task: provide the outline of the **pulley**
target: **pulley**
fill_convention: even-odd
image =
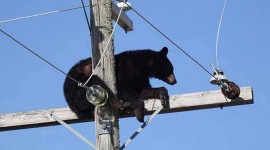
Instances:
[[[239,97],[240,93],[240,89],[238,85],[231,81],[226,80],[222,82],[224,83],[222,84],[226,84],[227,87],[225,87],[221,86],[221,90],[224,96],[225,96],[230,99],[234,99],[238,97]]]
[[[227,79],[227,77],[225,76],[223,71],[221,70],[219,70],[215,69],[215,73],[214,71],[213,75],[210,80],[210,83],[215,85],[219,85],[221,88],[222,94],[226,97],[230,99],[234,99],[238,97],[239,97],[240,93],[240,89],[238,85],[231,81]]]

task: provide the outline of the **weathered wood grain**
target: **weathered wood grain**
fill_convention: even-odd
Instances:
[[[195,93],[175,95],[170,96],[170,104],[171,108],[163,111],[160,113],[169,113],[194,110],[214,108],[233,106],[239,105],[252,104],[253,102],[253,92],[251,87],[242,87],[240,97],[236,99],[226,101],[220,90],[214,91],[199,92]],[[50,117],[50,114],[53,113],[58,117],[68,123],[84,122],[89,121],[93,121],[93,119],[83,120],[78,119],[74,113],[68,108],[58,108],[54,109],[42,110],[15,113],[5,114],[0,114],[0,131],[16,130],[17,129],[32,128],[45,126],[58,125],[56,121]],[[145,106],[147,110],[146,114],[150,114],[160,106],[160,100],[150,100],[145,102]],[[120,118],[127,117],[134,117],[131,115],[129,116],[125,115],[121,115]]]
[[[114,49],[113,36],[110,34],[113,34],[112,18],[113,14],[112,7],[115,4],[110,0],[91,0],[92,6],[94,7],[90,10],[91,18],[91,26],[92,28],[91,33],[93,65],[96,70],[95,74],[102,80],[113,94],[116,95],[115,65],[114,54]],[[96,150],[119,150],[120,141],[119,138],[119,134],[118,117],[109,102],[103,106],[95,108],[96,137]],[[108,120],[112,123],[109,126],[113,129],[105,134],[103,133],[104,125],[106,126],[108,124],[103,124],[104,120]],[[109,99],[110,101],[114,101],[110,96]]]

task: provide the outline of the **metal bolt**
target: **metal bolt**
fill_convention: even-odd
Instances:
[[[104,131],[107,127],[107,125],[105,124],[104,125],[103,123],[102,128]]]

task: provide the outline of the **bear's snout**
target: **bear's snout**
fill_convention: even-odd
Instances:
[[[177,81],[174,74],[172,72],[172,74],[168,76],[166,82],[171,85],[173,85],[177,83]]]

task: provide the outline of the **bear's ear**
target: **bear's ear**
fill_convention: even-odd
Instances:
[[[168,53],[168,48],[167,47],[163,47],[160,52],[163,56],[166,56]]]

